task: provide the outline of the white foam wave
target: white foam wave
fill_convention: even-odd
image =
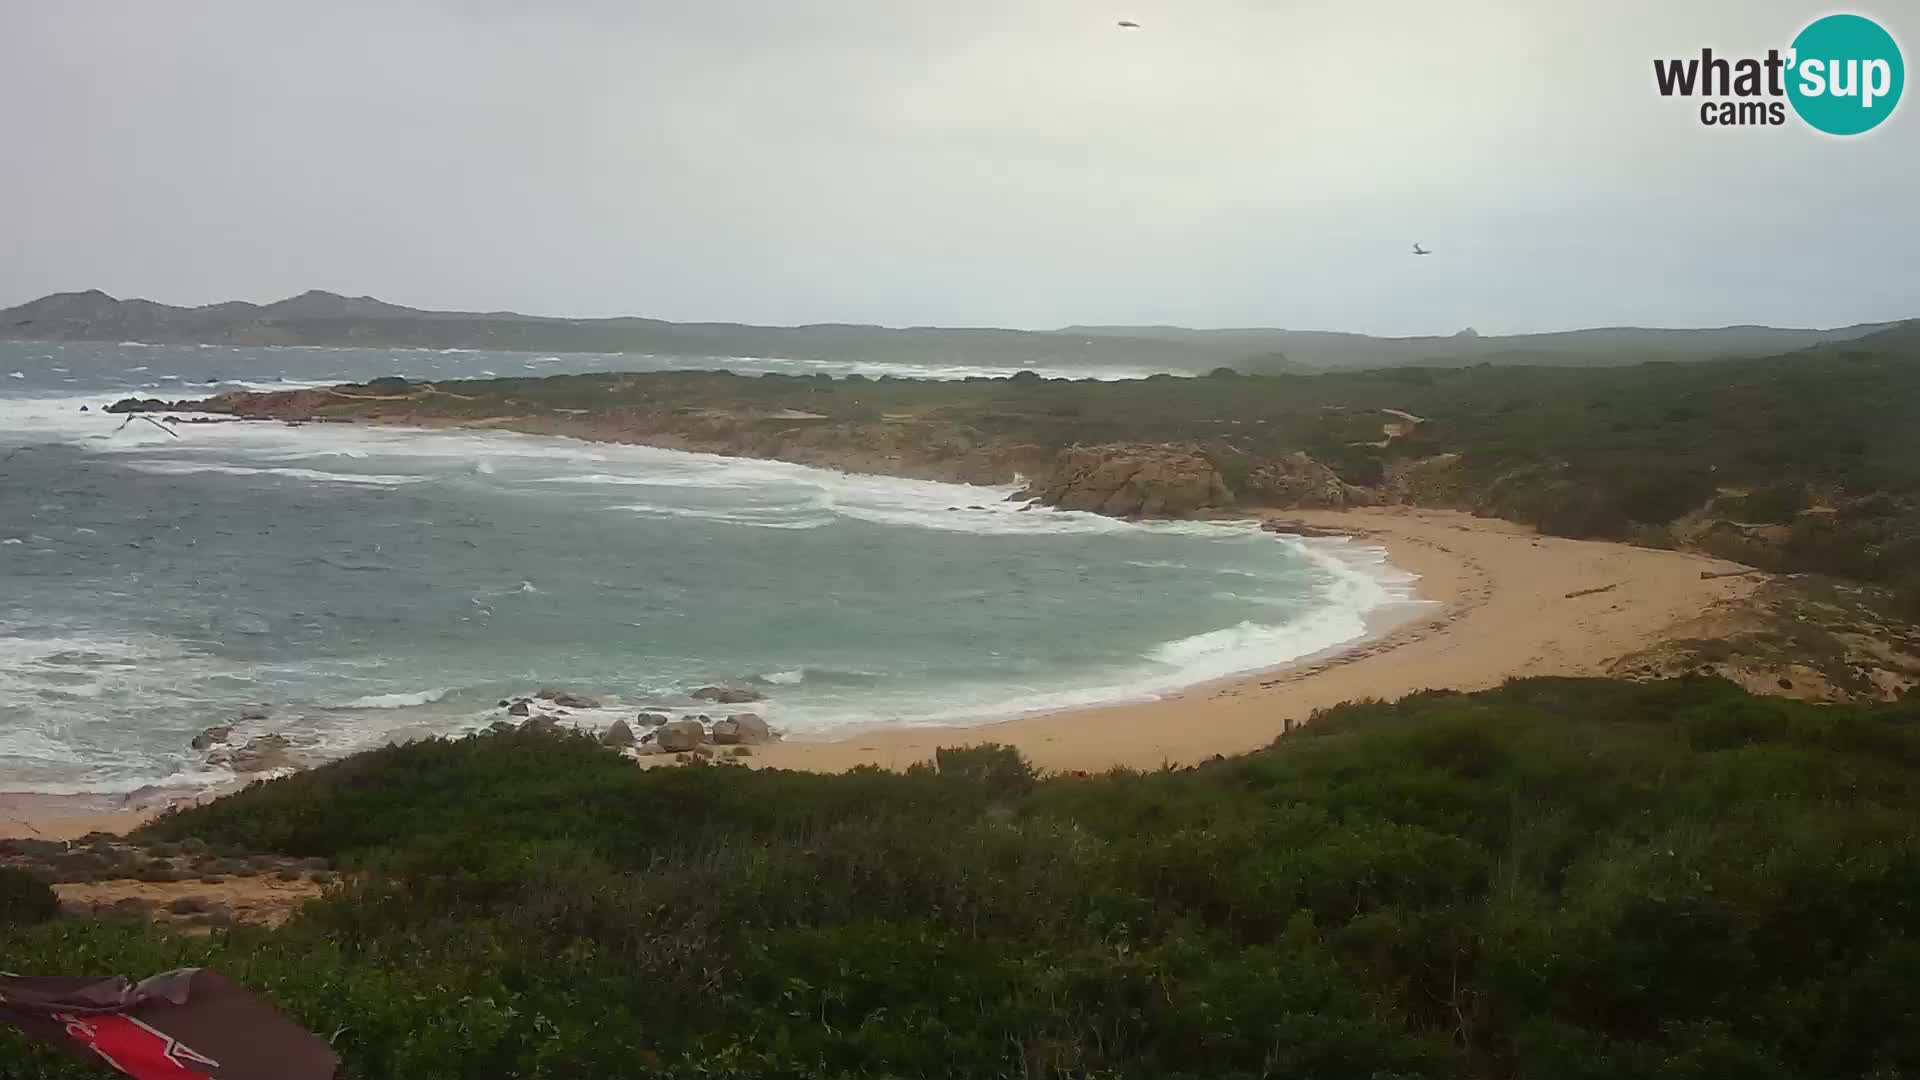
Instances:
[[[267,467],[176,462],[129,463],[130,468],[145,473],[161,475],[188,475],[205,473],[240,476],[277,476],[316,482],[392,487],[429,481],[432,477],[416,475],[336,473],[302,468]]]
[[[1015,716],[1154,699],[1197,684],[1274,668],[1356,643],[1376,630],[1380,617],[1418,602],[1413,588],[1417,578],[1388,563],[1384,549],[1329,540],[1279,538],[1278,542],[1300,555],[1319,579],[1312,596],[1234,597],[1242,601],[1271,599],[1273,606],[1306,609],[1293,618],[1269,623],[1252,620],[1160,643],[1142,653],[1139,664],[1087,673],[1078,686],[1025,687],[984,684],[920,690],[910,696],[876,695],[832,705],[778,704],[769,710],[779,726],[802,737],[843,735],[851,729],[884,725],[916,726],[978,723]]]
[[[615,505],[610,508],[647,517],[685,519],[710,521],[755,528],[795,530],[805,530],[819,528],[832,523],[832,518],[823,516],[798,517],[776,510],[759,512],[747,511],[741,512],[645,503]]]
[[[742,479],[729,479],[724,476],[725,469],[711,469],[687,473],[650,473],[638,475],[618,475],[598,472],[586,474],[547,476],[535,479],[532,483],[596,486],[637,486],[671,488],[738,489],[750,486],[750,482]]]
[[[441,701],[451,692],[451,688],[437,688],[409,693],[401,692],[369,695],[353,699],[330,707],[342,709],[393,709],[415,707]]]
[[[774,685],[796,685],[801,683],[805,680],[806,672],[804,668],[771,672],[759,676],[760,681]]]
[[[182,791],[206,788],[234,780],[235,774],[229,770],[215,767],[191,767],[164,773],[139,773],[65,782],[38,782],[5,783],[5,791],[29,794],[56,796],[124,795],[144,791]]]

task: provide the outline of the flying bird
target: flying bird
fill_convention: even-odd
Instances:
[[[1433,254],[1430,250],[1424,248],[1417,242],[1413,244],[1412,253],[1417,256],[1423,256]]]
[[[1131,20],[1123,19],[1118,21],[1116,25],[1120,28],[1129,29],[1138,29],[1142,27],[1136,22]]]
[[[180,437],[177,431],[149,417],[138,415],[128,417],[118,428],[114,429],[116,433],[124,429],[136,420],[142,420],[154,426],[174,438]]]

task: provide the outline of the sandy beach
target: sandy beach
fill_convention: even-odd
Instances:
[[[788,742],[756,750],[755,765],[834,772],[865,763],[898,769],[929,758],[937,747],[995,742],[1014,745],[1042,769],[1102,771],[1115,767],[1151,769],[1255,750],[1321,708],[1358,699],[1393,699],[1426,689],[1480,690],[1520,676],[1601,674],[1612,661],[1662,640],[1668,628],[1698,615],[1708,604],[1739,599],[1758,585],[1759,575],[1702,579],[1701,573],[1741,569],[1720,559],[1613,543],[1543,537],[1526,526],[1454,512],[1394,507],[1362,510],[1277,512],[1266,516],[1355,535],[1356,541],[1382,545],[1396,565],[1419,576],[1418,591],[1428,608],[1373,639],[1330,655],[1254,675],[1196,687],[1152,701],[1045,714],[972,727],[884,728],[833,742]]]
[[[877,728],[835,741],[790,741],[756,749],[751,765],[836,772],[864,763],[898,769],[930,758],[937,747],[994,742],[1013,744],[1043,769],[1102,771],[1116,767],[1152,769],[1257,749],[1321,708],[1356,699],[1392,699],[1426,689],[1480,690],[1517,676],[1599,674],[1613,661],[1662,640],[1669,628],[1715,603],[1739,599],[1758,585],[1758,576],[1702,578],[1702,572],[1740,569],[1723,561],[1685,553],[1541,536],[1525,526],[1455,512],[1394,508],[1273,513],[1271,518],[1354,535],[1354,542],[1383,545],[1393,563],[1417,576],[1422,606],[1381,634],[1336,653],[1138,703],[1058,712],[969,727]],[[0,793],[0,836],[74,837],[93,830],[120,831],[165,808],[163,801],[123,809],[53,797]]]

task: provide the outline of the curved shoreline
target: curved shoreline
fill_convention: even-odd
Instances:
[[[1394,566],[1418,575],[1420,598],[1435,602],[1433,609],[1336,650],[1253,674],[1206,683],[1147,702],[1060,711],[965,727],[887,727],[828,742],[786,742],[756,749],[750,765],[835,772],[860,765],[900,768],[930,758],[937,747],[996,742],[1014,745],[1042,769],[1101,771],[1117,767],[1151,770],[1259,749],[1325,707],[1360,699],[1393,699],[1428,689],[1476,690],[1519,676],[1599,674],[1618,658],[1661,641],[1666,630],[1712,604],[1740,599],[1758,585],[1753,577],[1702,579],[1701,573],[1733,569],[1732,564],[1702,556],[1612,543],[1544,537],[1525,527],[1457,512],[1397,508],[1271,513],[1262,516],[1350,534],[1385,547]]]
[[[1272,512],[1262,516],[1347,535],[1386,548],[1391,565],[1417,576],[1418,597],[1434,606],[1351,643],[1262,671],[1198,684],[1154,700],[1038,713],[985,724],[911,727],[881,726],[829,740],[782,742],[761,747],[745,762],[755,767],[837,772],[863,764],[898,769],[930,758],[937,747],[999,742],[1017,746],[1037,767],[1056,771],[1177,766],[1258,749],[1325,707],[1357,699],[1392,699],[1426,689],[1477,690],[1516,676],[1599,674],[1611,661],[1660,641],[1665,631],[1711,604],[1740,598],[1759,584],[1753,577],[1703,579],[1700,573],[1730,569],[1732,564],[1701,556],[1612,543],[1543,537],[1524,526],[1452,512],[1393,507],[1364,510]],[[103,813],[72,797],[0,794],[0,835],[71,837],[95,830],[124,831],[165,807],[165,802]]]

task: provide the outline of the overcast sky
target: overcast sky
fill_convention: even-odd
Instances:
[[[1597,325],[1840,324],[1920,315],[1920,101],[1909,101],[1876,133],[1842,141],[1803,128],[1702,128],[1695,104],[1657,97],[1652,58],[1782,48],[1826,4],[1731,0],[1540,3],[1535,0],[965,0],[444,0],[0,0],[0,307],[53,291],[93,287],[175,303],[269,299],[316,287],[430,307],[785,323],[829,321],[1046,327],[1078,322],[1285,326],[1394,333],[1531,331]],[[1851,9],[1881,18],[1916,61],[1920,16],[1910,3]]]

